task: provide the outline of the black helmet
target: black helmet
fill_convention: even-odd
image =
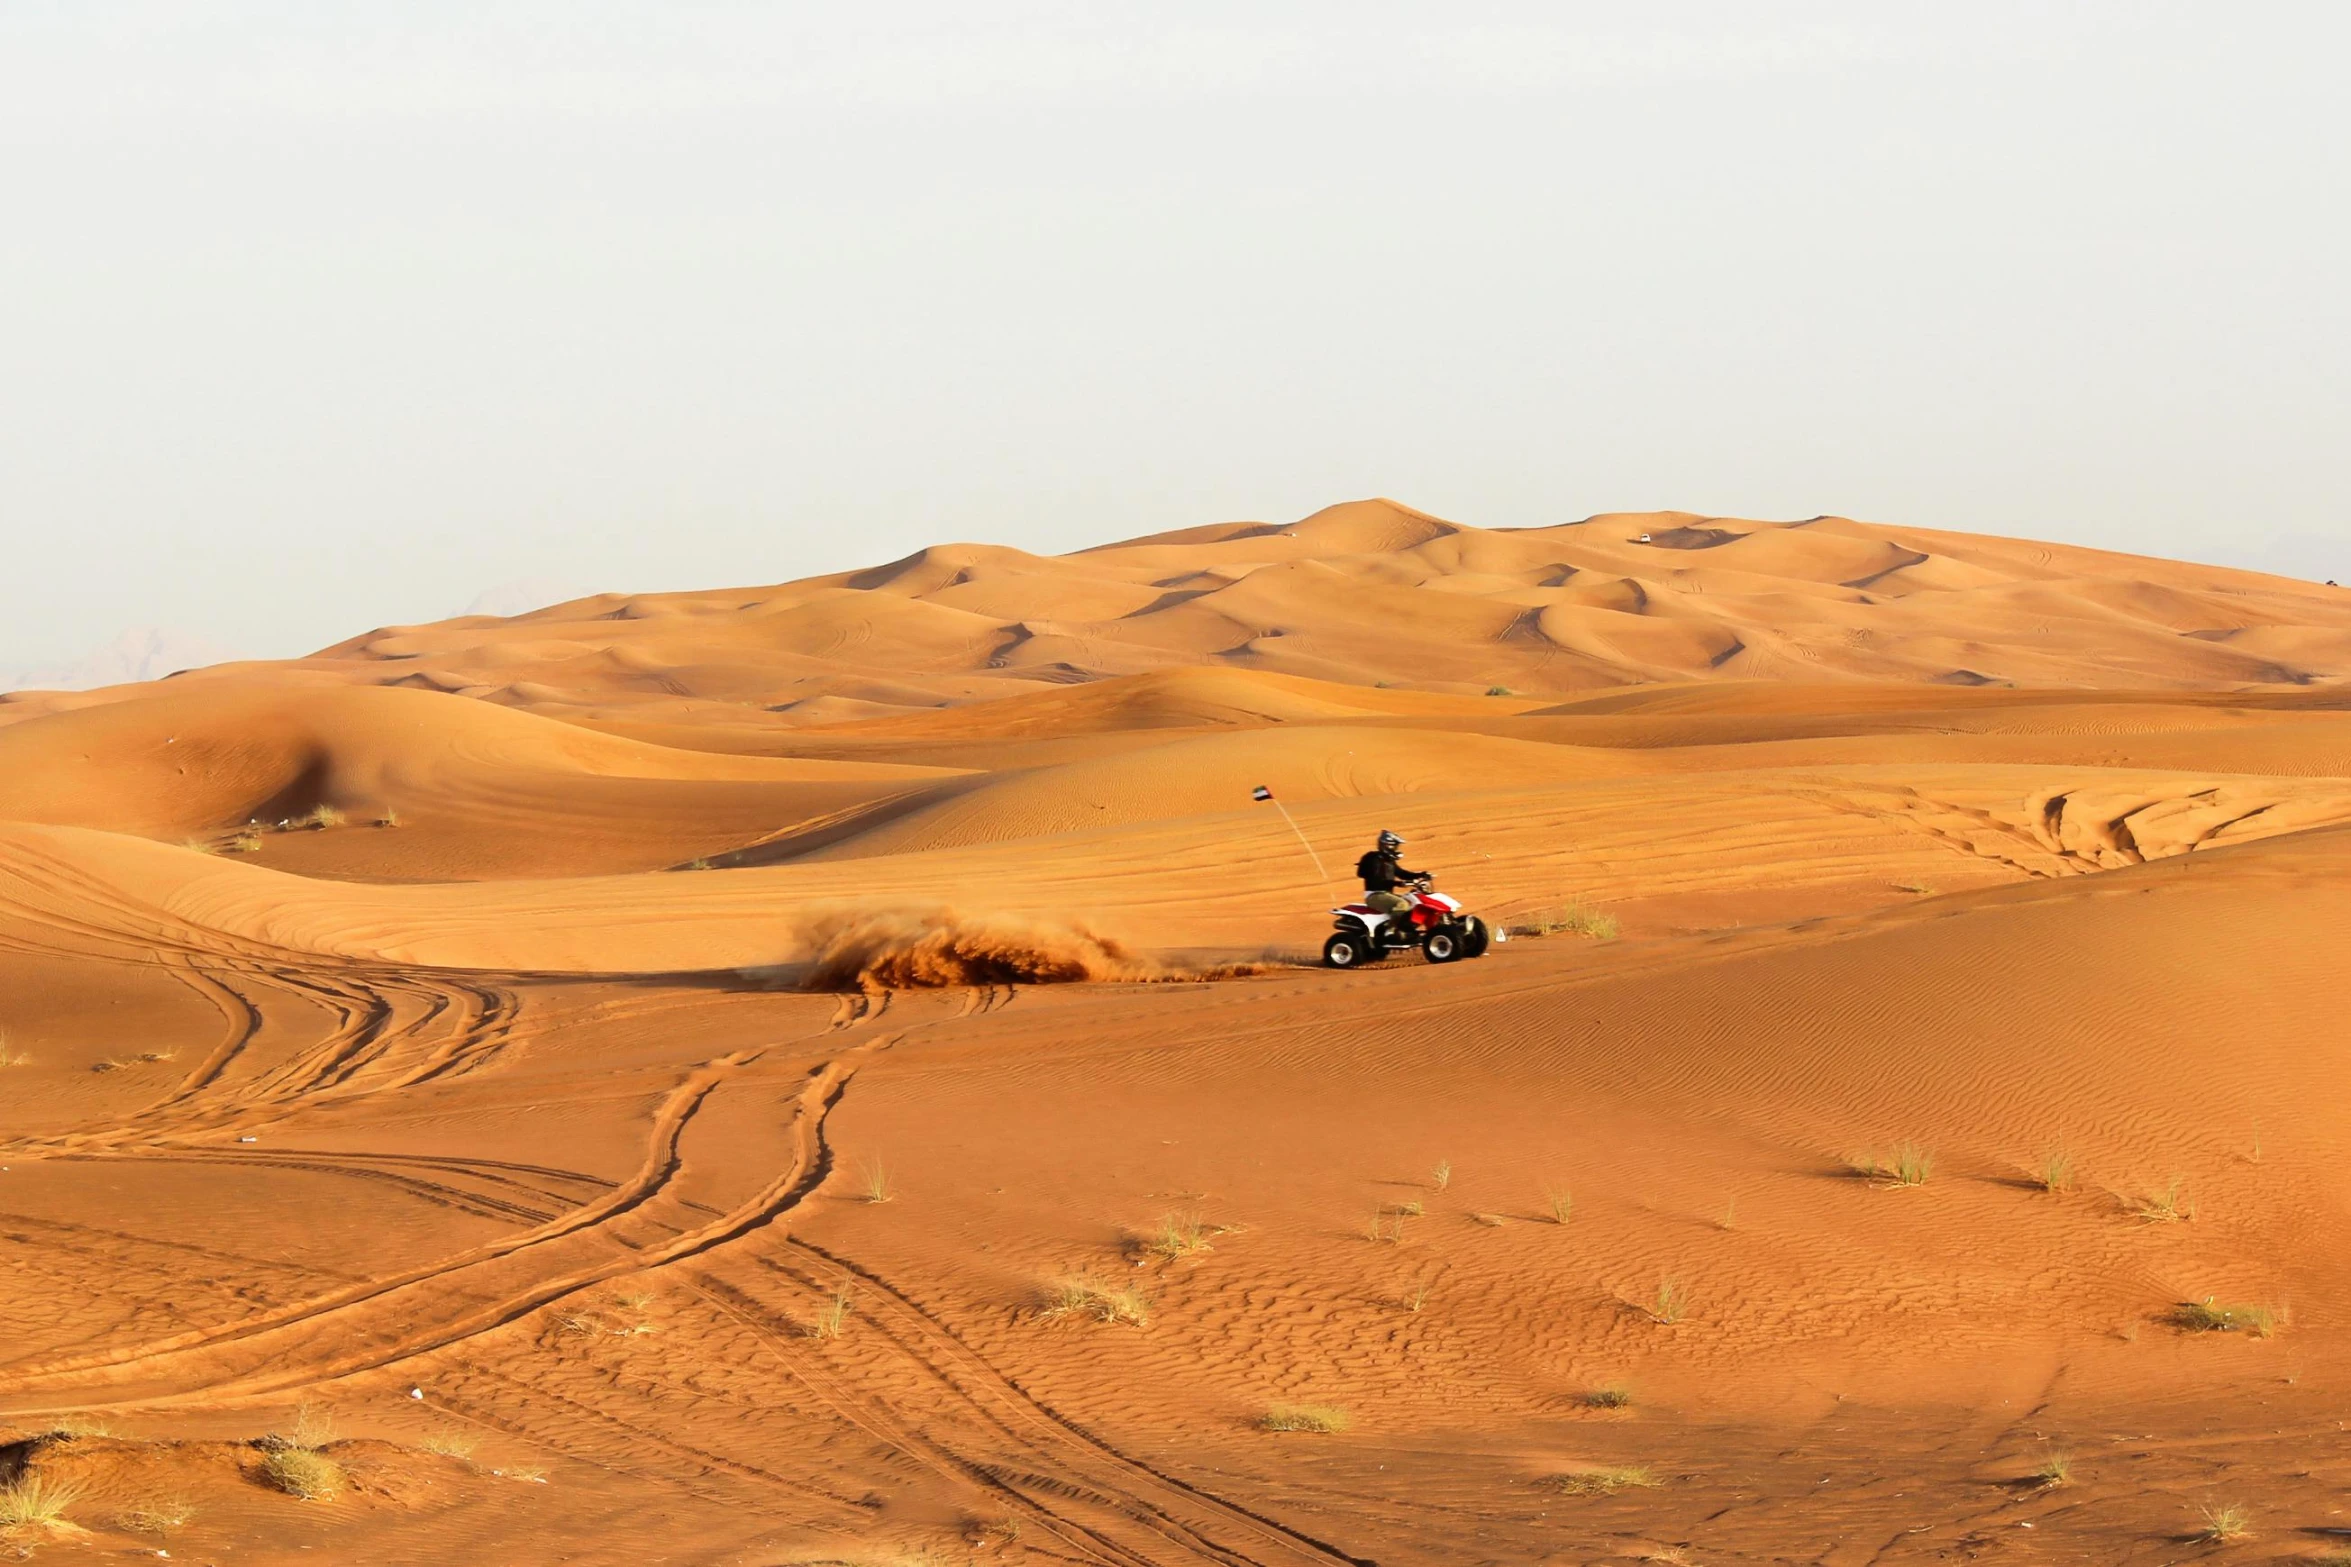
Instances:
[[[1386,852],[1395,852],[1403,847],[1403,840],[1392,832],[1383,830],[1378,835],[1377,844],[1379,849]]]

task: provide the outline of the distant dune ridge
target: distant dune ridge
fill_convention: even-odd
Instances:
[[[1203,665],[1436,692],[1557,697],[1656,681],[1887,681],[2162,690],[2318,685],[2351,676],[2351,592],[2288,579],[2061,546],[1822,518],[1785,524],[1670,513],[1604,515],[1557,527],[1487,531],[1379,499],[1335,505],[1295,523],[1202,526],[1048,558],[990,545],[941,544],[885,565],[772,587],[583,598],[505,619],[482,616],[376,631],[282,666],[285,676],[455,692],[564,716],[683,717],[708,704],[762,708],[775,722],[818,725],[995,697],[1036,686]],[[62,704],[19,696],[0,717]]]
[[[25,1543],[287,1567],[314,1560],[1311,1563],[2169,1560],[2227,1504],[2278,1542],[2332,1527],[2351,1466],[2337,1431],[2351,1375],[2351,1069],[2339,1004],[2351,894],[2351,594],[2249,573],[1831,519],[1779,524],[1661,513],[1495,532],[1366,501],[1291,523],[1200,527],[1049,559],[968,544],[781,587],[597,598],[363,635],[312,657],[0,700],[0,1377],[0,1448],[90,1539],[0,1521],[0,1555]],[[1356,856],[1382,830],[1511,938],[1476,960],[1334,972],[1316,962]],[[332,1505],[265,1488],[287,1452],[351,1483]]]

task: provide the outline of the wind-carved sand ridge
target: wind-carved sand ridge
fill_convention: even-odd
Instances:
[[[2337,1012],[2351,878],[2351,598],[2283,578],[1830,519],[1781,525],[1663,514],[1495,532],[1376,502],[1039,558],[971,545],[781,588],[596,598],[522,617],[380,631],[287,665],[236,665],[134,688],[0,700],[0,1423],[0,1486],[62,1482],[83,1535],[8,1525],[0,1545],[66,1561],[135,1548],[246,1561],[1380,1563],[2324,1559],[2344,1483],[2351,1057]],[[1561,931],[1454,965],[1312,966],[1337,896],[1261,783],[1335,874],[1383,827],[1496,924]],[[263,1485],[258,1447],[303,1402],[334,1414],[345,1493],[307,1502]],[[2191,1543],[2235,1507],[2250,1541]]]

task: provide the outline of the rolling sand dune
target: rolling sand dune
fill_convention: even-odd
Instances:
[[[788,816],[811,820],[937,782],[939,771],[877,764],[742,758],[669,750],[477,703],[401,689],[315,687],[288,692],[245,683],[174,691],[0,729],[0,819],[102,827],[212,847],[250,825],[266,829],[256,855],[264,862],[331,875],[394,875],[416,878],[535,874],[604,860],[614,868],[653,869],[735,841]],[[399,828],[396,845],[370,833],[276,832],[305,818]]]
[[[1489,532],[1381,502],[1135,540],[1052,560],[970,545],[781,588],[628,596],[369,634],[309,659],[0,703],[0,1486],[64,1486],[64,1526],[0,1523],[0,1555],[273,1563],[1818,1563],[2316,1561],[2350,1528],[2351,1038],[2340,1020],[2351,864],[2351,599],[2286,579],[1832,519],[1773,525],[1666,513]],[[1383,826],[1475,909],[1526,932],[1475,961],[1329,972],[1314,961],[1354,857]],[[323,1459],[337,1495],[288,1494]],[[2197,1538],[2233,1506],[2249,1539]]]

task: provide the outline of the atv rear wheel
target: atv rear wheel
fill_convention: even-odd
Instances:
[[[1323,951],[1325,965],[1335,969],[1350,969],[1362,966],[1372,955],[1368,947],[1356,936],[1343,932],[1332,936],[1326,941]]]
[[[1425,957],[1430,963],[1447,963],[1458,960],[1464,955],[1461,933],[1456,927],[1439,926],[1430,930],[1423,939],[1422,946]]]

